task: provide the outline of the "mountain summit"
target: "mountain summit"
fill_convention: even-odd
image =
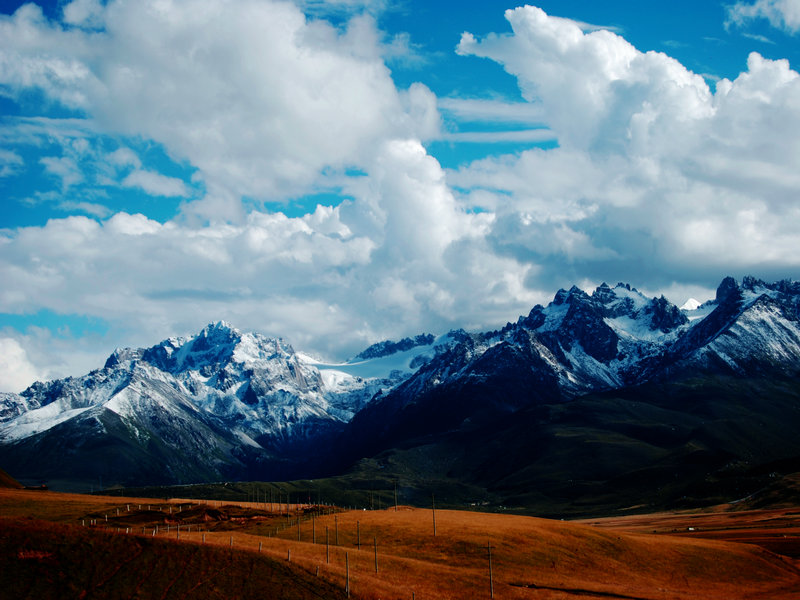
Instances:
[[[535,306],[528,314],[498,331],[464,335],[463,339],[425,365],[405,381],[383,393],[355,416],[346,434],[355,456],[371,455],[409,438],[457,429],[466,424],[495,419],[535,406],[567,401],[589,394],[696,375],[718,375],[742,377],[795,376],[800,373],[800,329],[798,318],[800,303],[800,283],[787,281],[770,284],[748,277],[740,284],[728,277],[720,284],[715,300],[691,310],[681,310],[664,298],[648,298],[628,284],[600,285],[590,295],[576,287],[558,290],[551,304]]]
[[[114,350],[103,367],[82,377],[35,383],[20,394],[0,394],[0,456],[18,472],[40,478],[62,477],[132,484],[199,481],[244,476],[278,477],[306,469],[302,465],[380,389],[392,386],[411,373],[407,363],[430,348],[416,345],[416,352],[406,352],[400,360],[388,351],[370,360],[334,365],[323,364],[295,351],[285,340],[243,332],[224,322],[216,322],[189,338],[170,338],[148,348]]]

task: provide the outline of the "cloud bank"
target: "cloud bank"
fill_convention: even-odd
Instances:
[[[728,23],[742,26],[756,19],[766,19],[775,28],[782,29],[791,34],[797,34],[800,30],[800,0],[757,0],[753,3],[738,2],[728,8]]]
[[[552,272],[573,272],[575,277],[602,278],[613,270],[626,277],[650,269],[651,285],[730,270],[790,272],[798,266],[795,228],[800,212],[793,197],[800,186],[797,170],[800,147],[800,79],[785,60],[772,61],[751,53],[746,70],[735,81],[720,80],[713,92],[703,79],[663,53],[639,51],[622,38],[608,31],[583,32],[573,21],[551,17],[538,8],[526,7],[506,12],[513,35],[488,35],[482,39],[465,32],[457,51],[494,60],[516,77],[525,99],[541,107],[543,118],[560,140],[559,149],[526,151],[517,156],[485,159],[457,170],[448,180],[472,194],[497,216],[490,238],[498,250]]]
[[[0,313],[28,314],[43,310],[65,315],[89,315],[109,323],[109,332],[59,364],[45,348],[54,341],[45,334],[9,336],[3,353],[31,368],[6,388],[42,372],[50,376],[97,366],[112,344],[147,345],[169,334],[187,334],[216,319],[290,339],[297,347],[344,359],[375,340],[455,327],[492,328],[550,298],[559,286],[626,280],[652,293],[671,292],[676,303],[706,293],[726,274],[790,277],[800,265],[796,225],[800,220],[800,76],[785,62],[751,54],[740,76],[714,86],[666,54],[640,51],[618,34],[552,16],[530,6],[505,12],[511,32],[462,34],[457,53],[493,61],[515,77],[525,102],[437,97],[422,82],[398,90],[375,19],[343,2],[349,16],[342,26],[307,16],[292,3],[243,0],[234,11],[222,0],[138,2],[79,0],[65,6],[61,22],[49,21],[33,4],[0,21],[0,82],[4,95],[20,99],[33,88],[68,112],[68,117],[15,119],[0,126],[0,138],[10,145],[51,143],[53,150],[38,166],[58,184],[62,202],[96,208],[95,215],[54,218],[42,225],[0,230]],[[139,190],[160,201],[170,198],[182,201],[179,216],[165,222],[115,209],[104,214],[101,199],[77,197],[77,186],[86,181]],[[487,157],[447,171],[426,149],[428,142],[499,142],[517,139],[534,143],[557,138],[558,146]],[[334,190],[340,199],[296,217],[263,208],[265,201],[291,203],[302,194]],[[517,124],[526,130],[443,133],[439,109],[463,119]],[[190,181],[156,171],[143,160],[150,142],[192,173]],[[0,151],[0,175],[25,168],[21,150]]]

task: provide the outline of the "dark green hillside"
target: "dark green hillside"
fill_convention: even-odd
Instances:
[[[9,488],[18,489],[24,487],[9,475],[4,470],[0,469],[0,488]]]
[[[347,478],[381,477],[388,488],[396,475],[409,501],[426,502],[432,488],[441,488],[440,499],[454,504],[485,503],[493,507],[554,517],[608,514],[626,509],[649,510],[706,505],[740,499],[763,488],[780,476],[800,470],[800,382],[788,380],[747,379],[715,376],[674,382],[650,384],[612,392],[592,394],[573,401],[536,405],[478,427],[473,421],[464,421],[459,428],[402,440],[369,460],[360,460]]]

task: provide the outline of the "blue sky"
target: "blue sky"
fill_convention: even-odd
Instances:
[[[440,2],[365,0],[99,2],[82,0],[26,4],[0,1],[0,391],[18,391],[36,379],[79,374],[99,365],[116,346],[153,344],[165,336],[191,334],[210,321],[225,319],[242,328],[288,338],[297,348],[344,359],[376,340],[458,327],[492,328],[549,300],[559,287],[623,281],[681,303],[691,296],[709,297],[723,276],[751,274],[767,279],[796,277],[798,269],[797,200],[800,189],[800,0],[685,1],[661,2],[546,0],[524,8],[505,2]]]

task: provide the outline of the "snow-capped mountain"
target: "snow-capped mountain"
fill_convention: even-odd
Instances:
[[[297,477],[310,474],[309,463],[320,455],[335,461],[337,452],[354,459],[435,432],[476,427],[493,419],[532,407],[570,401],[586,394],[707,373],[738,377],[795,376],[800,372],[800,283],[787,281],[770,284],[748,277],[740,285],[726,277],[712,301],[675,306],[663,297],[650,299],[628,284],[601,285],[589,294],[576,287],[559,291],[547,306],[536,305],[529,313],[499,330],[476,334],[457,329],[437,338],[429,334],[376,344],[345,363],[330,364],[293,349],[286,341],[241,331],[221,321],[188,338],[170,338],[149,348],[115,350],[102,368],[80,377],[35,384],[20,394],[0,394],[0,462],[16,476],[93,480],[101,470],[105,480],[138,483],[198,481],[224,477]]]
[[[208,326],[191,338],[170,338],[147,349],[117,349],[107,360],[103,368],[80,377],[35,384],[20,394],[4,394],[0,407],[0,440],[11,441],[22,439],[75,417],[96,406],[102,406],[125,419],[160,401],[168,407],[179,399],[188,402],[189,410],[218,419],[248,445],[275,447],[284,442],[312,437],[326,426],[347,421],[381,388],[390,387],[410,373],[408,364],[434,345],[432,336],[404,351],[390,352],[337,365],[327,364],[295,351],[287,342],[254,333],[243,333],[223,321]]]
[[[41,446],[66,435],[115,438],[145,457],[157,445],[198,467],[181,470],[168,459],[160,480],[180,481],[246,471],[286,462],[286,456],[304,460],[323,439],[328,439],[381,389],[390,387],[411,374],[411,367],[436,350],[432,336],[386,351],[340,364],[327,364],[300,353],[284,341],[253,333],[244,333],[221,321],[188,338],[170,338],[149,348],[115,350],[102,368],[81,377],[36,383],[20,394],[0,395],[0,442],[5,448]],[[110,433],[108,420],[115,422]],[[152,461],[139,457],[148,466]]]
[[[684,311],[663,298],[648,298],[627,284],[601,285],[590,295],[577,287],[558,291],[549,306],[536,305],[528,314],[498,331],[476,334],[461,332],[459,341],[424,365],[409,379],[386,391],[356,415],[346,432],[357,454],[371,454],[403,439],[464,427],[465,423],[490,419],[536,405],[567,401],[591,392],[619,389],[652,381],[665,380],[689,373],[717,373],[736,376],[761,376],[769,372],[792,376],[800,373],[800,283],[786,281],[770,284],[748,277],[739,285],[730,277],[721,283],[714,300]]]
[[[685,313],[693,317],[691,325],[670,349],[671,358],[677,363],[669,371],[704,368],[743,375],[775,372],[796,375],[800,369],[800,282],[786,281],[768,283],[746,276],[739,286],[733,278],[727,277],[719,286],[714,300]]]

